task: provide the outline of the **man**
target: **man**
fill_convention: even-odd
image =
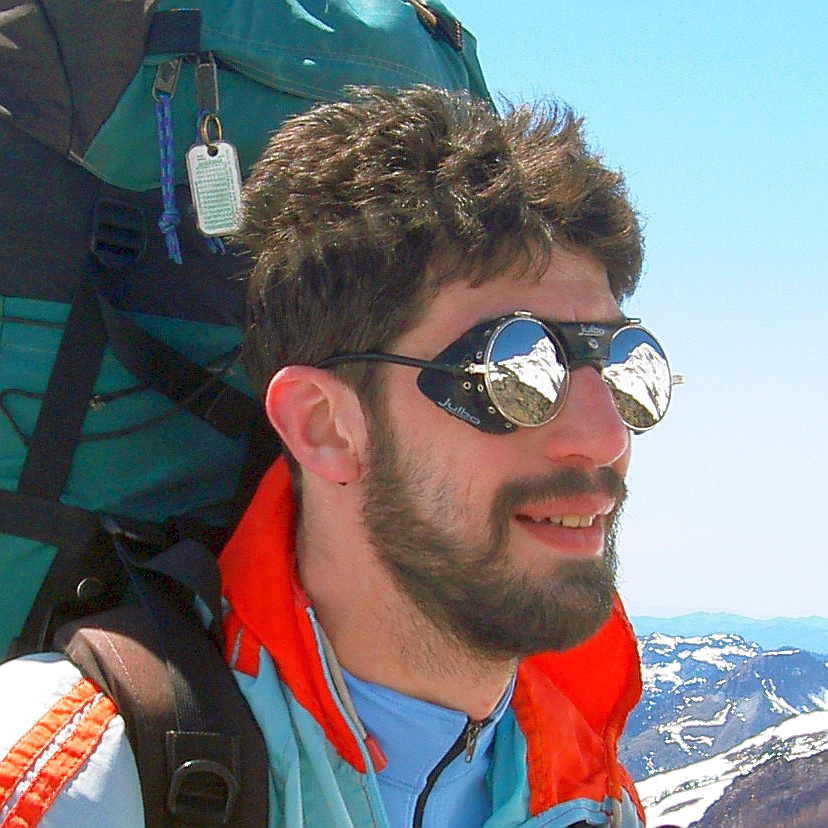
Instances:
[[[225,622],[228,659],[268,744],[271,826],[392,826],[643,825],[632,783],[616,760],[616,741],[641,688],[635,643],[613,587],[615,522],[623,500],[631,431],[644,431],[662,418],[669,398],[670,375],[663,353],[650,334],[625,319],[618,303],[635,289],[641,266],[641,233],[619,174],[605,169],[583,144],[579,123],[567,112],[517,110],[501,118],[468,97],[421,87],[404,92],[355,91],[355,102],[322,106],[289,122],[273,139],[247,184],[242,240],[254,251],[247,367],[285,452],[267,474],[220,561],[228,610]],[[62,791],[40,824],[142,824],[136,770],[120,718],[110,711],[80,775]],[[3,701],[25,711],[15,736],[2,732],[1,755],[50,704],[59,703],[80,678],[66,661],[40,658],[4,666]]]

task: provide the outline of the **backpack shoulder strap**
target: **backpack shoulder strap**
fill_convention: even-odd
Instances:
[[[266,828],[268,813],[268,762],[263,737],[215,641],[194,612],[191,591],[169,575],[154,570],[139,573],[139,601],[70,623],[58,630],[55,644],[89,677],[111,696],[123,717],[138,766],[148,828],[230,824]],[[202,547],[204,553],[196,568],[209,569],[210,552]],[[175,569],[175,547],[160,569]],[[193,559],[195,543],[184,542],[187,548],[181,560]]]

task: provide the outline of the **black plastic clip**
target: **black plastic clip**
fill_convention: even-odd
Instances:
[[[103,266],[109,270],[122,271],[136,266],[145,252],[147,240],[146,218],[142,208],[107,198],[99,198],[94,209],[90,239],[90,250]]]

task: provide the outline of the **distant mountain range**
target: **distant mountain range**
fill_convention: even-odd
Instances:
[[[642,699],[631,715],[619,746],[620,757],[634,778],[648,814],[648,825],[693,828],[822,828],[828,827],[828,657],[789,646],[765,648],[754,641],[732,633],[682,635],[659,632],[639,636],[643,684]],[[669,620],[692,626],[729,616],[693,616]],[[773,635],[783,634],[791,641],[781,624]],[[635,622],[637,632],[646,627]],[[765,639],[776,644],[778,638]]]
[[[828,666],[824,658],[796,649],[766,651],[739,636],[720,634],[686,637],[656,633],[639,639],[642,666],[643,694],[640,702],[630,715],[620,746],[620,757],[635,779],[643,779],[653,774],[678,768],[727,750],[763,730],[797,714],[828,709]]]
[[[717,633],[739,635],[747,641],[756,643],[763,649],[797,648],[816,654],[828,656],[828,618],[814,616],[799,618],[778,618],[759,620],[726,613],[709,613],[701,612],[668,618],[659,618],[648,616],[633,616],[631,620],[637,636],[644,636],[654,633],[682,636],[702,636]]]

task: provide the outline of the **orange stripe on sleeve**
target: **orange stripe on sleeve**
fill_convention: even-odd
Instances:
[[[12,750],[3,764],[4,771],[13,752],[16,756],[16,783],[11,789],[2,788],[4,804],[45,751],[59,731],[77,718],[70,733],[38,771],[36,776],[24,790],[0,824],[0,828],[31,828],[37,824],[66,784],[75,776],[98,745],[109,724],[117,714],[114,702],[100,694],[94,683],[84,679],[45,714],[38,723]]]
[[[13,792],[60,730],[67,725],[76,714],[96,696],[99,690],[90,680],[83,679],[73,686],[71,690],[59,699],[41,718],[9,751],[0,763],[0,808],[4,807]]]

